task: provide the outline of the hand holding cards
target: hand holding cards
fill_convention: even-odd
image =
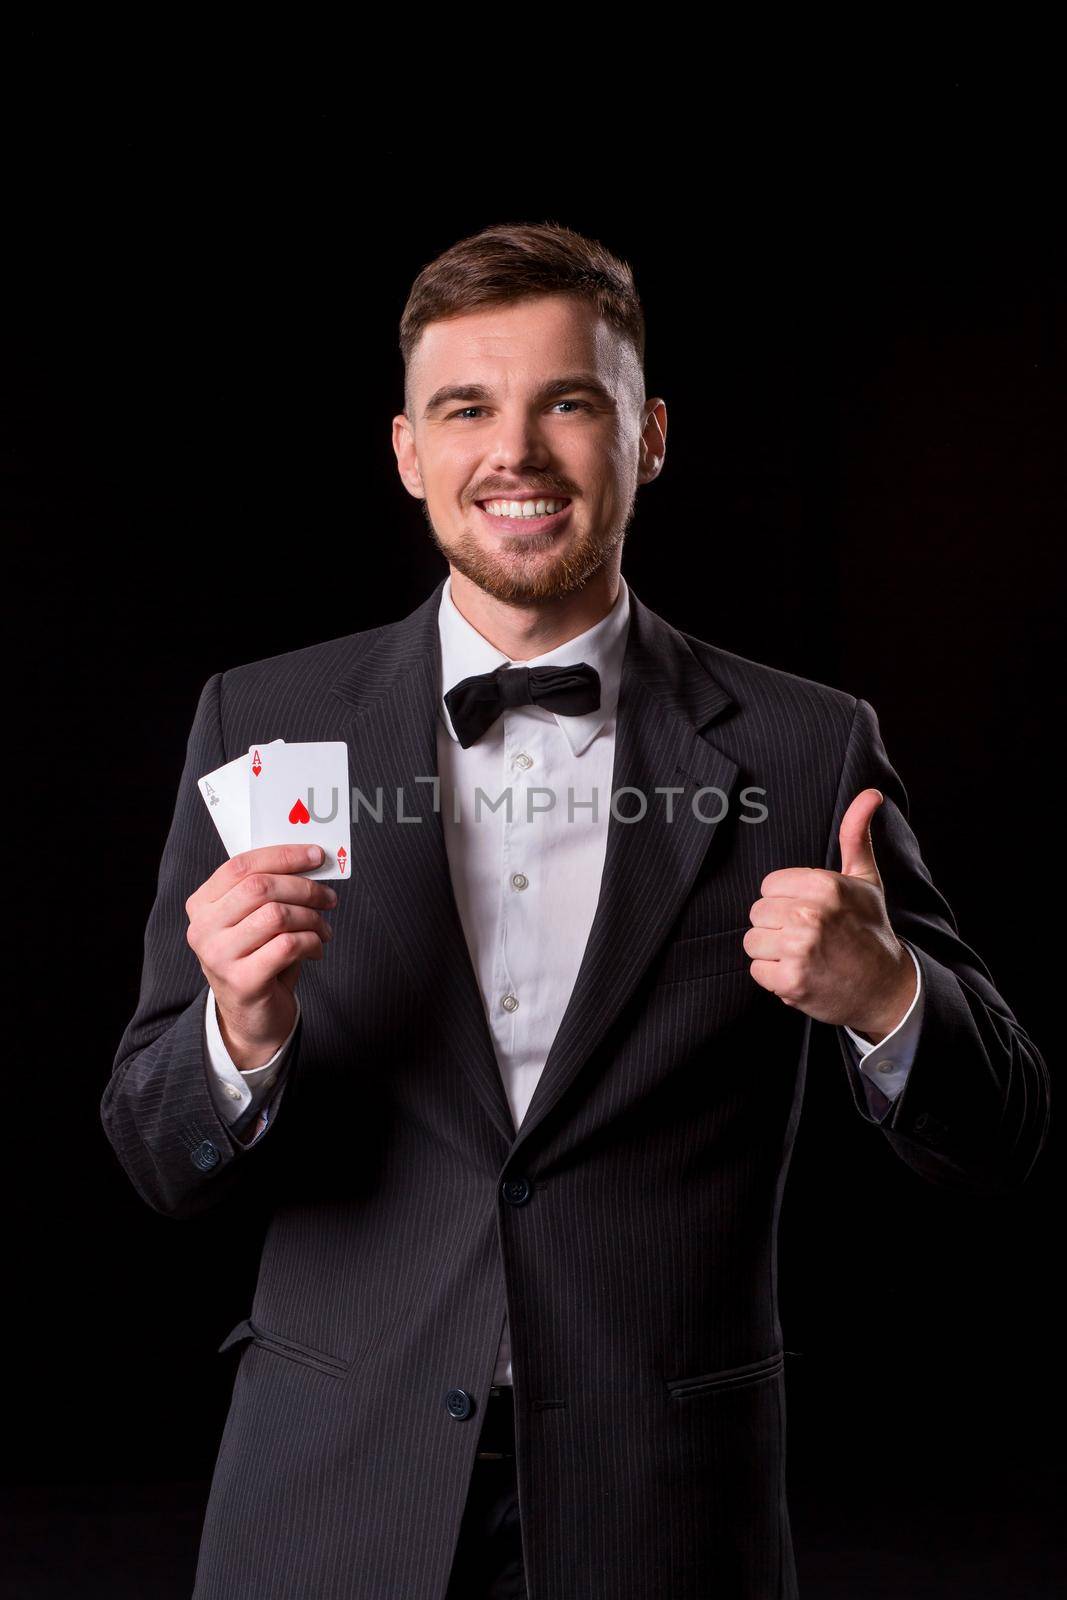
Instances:
[[[343,741],[291,744],[278,740],[260,746],[197,781],[201,794],[230,858],[186,902],[190,923],[188,938],[213,993],[222,1040],[237,1068],[246,1072],[270,1060],[292,1029],[296,1010],[293,994],[303,960],[321,960],[332,932],[322,912],[338,904],[335,890],[307,879],[343,879],[349,875],[351,842],[347,746]]]
[[[214,996],[222,1041],[239,1071],[249,1071],[269,1061],[289,1035],[297,1015],[294,992],[303,960],[321,960],[333,932],[323,913],[338,904],[337,892],[326,883],[310,882],[305,873],[323,864],[322,846],[285,844],[239,852],[214,872],[185,902],[189,923],[187,938]]]
[[[247,754],[199,780],[200,791],[229,855],[266,845],[319,843],[324,851],[323,865],[302,875],[318,879],[343,879],[349,876],[351,841],[347,746],[344,740],[288,744],[280,740],[251,747]]]

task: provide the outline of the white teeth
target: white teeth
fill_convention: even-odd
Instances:
[[[524,519],[552,514],[563,509],[566,502],[561,500],[540,499],[521,502],[504,500],[487,502],[484,506],[487,514],[517,519]]]

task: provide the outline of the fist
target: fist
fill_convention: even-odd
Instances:
[[[749,973],[755,982],[816,1020],[850,1027],[877,1044],[902,1021],[918,989],[913,959],[891,928],[870,834],[870,820],[884,798],[880,791],[869,787],[854,797],[840,824],[841,872],[799,867],[774,870],[760,884],[761,897],[750,908],[751,927],[744,936],[744,948],[753,961]]]
[[[278,845],[238,853],[222,865],[186,901],[187,939],[213,992],[222,1040],[239,1070],[248,1070],[269,1061],[287,1037],[297,1013],[293,992],[304,960],[321,960],[333,932],[323,913],[337,904],[337,893],[326,883],[304,877],[303,871],[322,862],[321,846]]]

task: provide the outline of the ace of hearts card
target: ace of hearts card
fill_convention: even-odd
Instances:
[[[248,790],[251,848],[281,844],[319,844],[324,852],[323,864],[300,874],[315,879],[344,879],[349,877],[351,842],[347,744],[343,741],[276,743],[250,747],[246,765]]]

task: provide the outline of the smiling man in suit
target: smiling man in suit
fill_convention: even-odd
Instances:
[[[425,267],[400,324],[407,385],[392,437],[402,483],[422,505],[449,574],[406,619],[213,676],[201,694],[148,930],[141,994],[102,1101],[104,1127],[139,1194],[167,1216],[195,1217],[242,1190],[265,1199],[271,1216],[253,1306],[222,1344],[241,1353],[201,1541],[195,1600],[304,1595],[344,1600],[654,1600],[779,1600],[797,1593],[785,1483],[784,1355],[775,1284],[776,1225],[801,1105],[812,1024],[834,1029],[857,1112],[929,1181],[997,1191],[1025,1182],[1046,1136],[1047,1069],[928,876],[871,706],[850,694],[732,654],[677,630],[642,603],[619,569],[637,492],[664,466],[667,407],[644,393],[644,323],[629,268],[595,242],[551,224],[485,229]],[[333,894],[293,846],[221,859],[196,780],[260,739],[347,741],[353,789],[379,807],[354,813],[352,877]]]

